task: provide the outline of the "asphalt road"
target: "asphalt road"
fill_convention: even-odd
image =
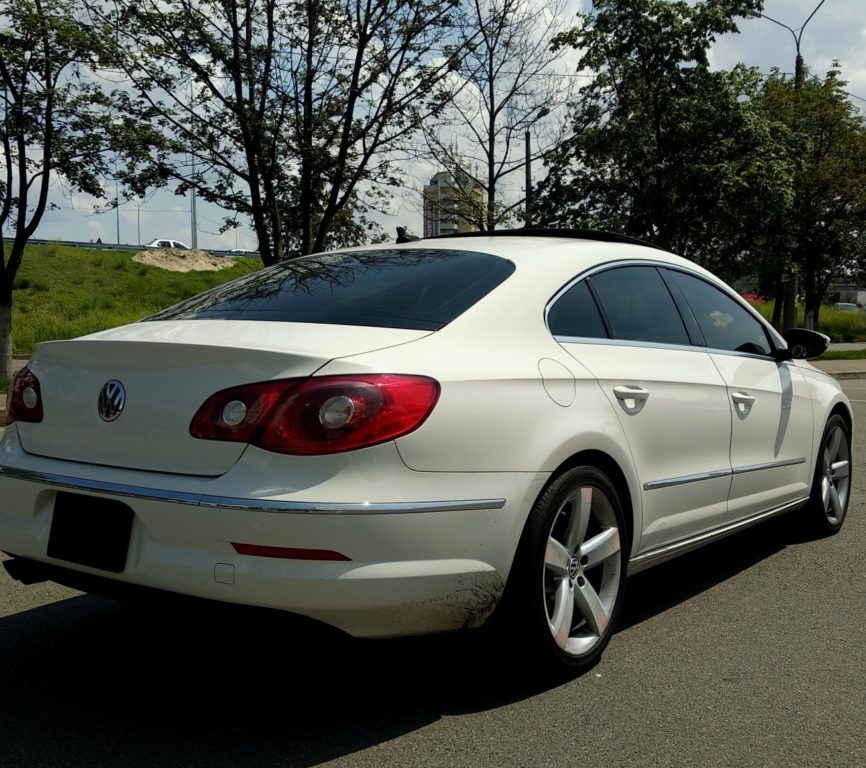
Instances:
[[[0,765],[20,768],[58,766],[205,766],[219,768],[322,765],[385,768],[389,766],[759,766],[862,767],[866,765],[866,514],[862,474],[856,474],[848,520],[838,537],[806,541],[785,517],[630,579],[624,621],[599,664],[578,678],[556,683],[525,679],[520,659],[505,656],[485,637],[469,635],[385,642],[355,641],[276,617],[246,611],[131,607],[49,585],[21,587],[0,572]],[[860,425],[866,423],[866,379],[844,381]],[[855,436],[855,465],[863,466],[865,438],[862,427]]]

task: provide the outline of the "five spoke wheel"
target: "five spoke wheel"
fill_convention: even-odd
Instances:
[[[850,442],[846,425],[841,420],[834,422],[839,417],[833,417],[825,430],[822,445],[822,450],[819,455],[816,479],[820,484],[820,496],[823,513],[830,527],[837,530],[841,525],[847,510],[850,482]]]
[[[591,650],[607,632],[619,592],[622,563],[620,528],[611,501],[603,490],[590,484],[572,489],[560,503],[552,522],[544,558],[544,599],[550,631],[558,647],[569,655],[580,656]]]
[[[628,544],[628,528],[618,489],[606,473],[594,466],[576,466],[563,471],[553,479],[535,503],[528,518],[498,615],[498,633],[505,626],[505,636],[529,654],[528,658],[542,666],[559,670],[587,668],[599,658],[611,636],[624,597]]]

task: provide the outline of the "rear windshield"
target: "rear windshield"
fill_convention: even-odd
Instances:
[[[204,319],[252,320],[354,325],[426,330],[438,330],[469,308],[514,272],[514,263],[493,255],[461,250],[416,249],[409,250],[384,249],[372,251],[316,255],[290,260],[226,284],[173,306],[144,320]]]

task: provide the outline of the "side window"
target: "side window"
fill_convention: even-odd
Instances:
[[[689,345],[690,341],[678,310],[665,283],[654,267],[632,266],[611,269],[591,277],[591,284],[599,299],[613,335],[616,339],[685,345]]]
[[[695,317],[709,348],[766,355],[770,354],[771,348],[767,335],[761,323],[733,299],[714,286],[696,277],[671,269],[667,274],[671,275],[675,284],[681,289]]]
[[[607,338],[607,333],[596,303],[589,290],[586,281],[580,281],[568,289],[549,310],[547,320],[550,332],[555,336],[602,338]]]

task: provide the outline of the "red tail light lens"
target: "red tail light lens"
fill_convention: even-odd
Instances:
[[[429,415],[438,400],[440,389],[438,382],[427,377],[393,374],[352,376],[330,376],[259,383],[221,391],[210,397],[195,416],[190,427],[191,434],[199,438],[247,442],[274,452],[301,455],[336,453],[379,444],[405,435],[419,427]]]
[[[5,420],[5,424],[9,425],[16,421],[38,423],[42,421],[44,416],[41,392],[39,379],[26,367],[18,371],[14,378],[9,395]]]
[[[241,386],[220,391],[211,396],[200,408],[191,422],[190,431],[193,437],[226,441],[251,442],[264,420],[282,398],[304,380],[289,379]]]

